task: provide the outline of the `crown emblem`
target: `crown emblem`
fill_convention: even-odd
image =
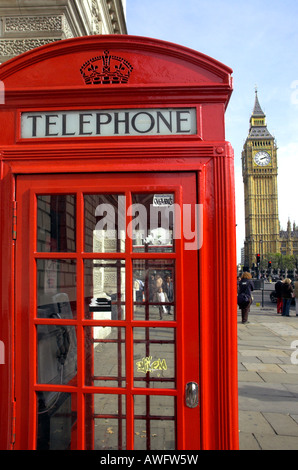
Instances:
[[[109,55],[109,51],[105,50],[102,56],[93,57],[82,65],[80,71],[87,85],[114,84],[118,84],[127,83],[133,68],[129,62],[123,58],[112,55]]]

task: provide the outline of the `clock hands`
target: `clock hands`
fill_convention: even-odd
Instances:
[[[257,152],[255,156],[255,161],[257,165],[263,166],[269,164],[270,160],[270,155],[266,152]]]

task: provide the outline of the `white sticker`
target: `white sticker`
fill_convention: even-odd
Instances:
[[[168,207],[174,204],[174,195],[172,194],[155,194],[153,198],[153,206],[156,207]]]

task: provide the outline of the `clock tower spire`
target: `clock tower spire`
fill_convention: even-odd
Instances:
[[[244,245],[245,259],[245,265],[251,268],[257,261],[257,254],[260,254],[260,268],[265,268],[264,260],[268,259],[268,254],[280,252],[278,204],[277,177],[277,149],[274,137],[272,136],[267,127],[266,120],[266,116],[261,107],[259,102],[257,90],[255,90],[255,101],[253,110],[250,120],[249,132],[242,151],[242,171],[244,186],[245,210],[245,241]]]

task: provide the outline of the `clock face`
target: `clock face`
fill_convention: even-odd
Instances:
[[[269,153],[265,151],[260,151],[255,154],[254,159],[255,163],[259,166],[265,166],[269,164],[271,160],[271,157]]]

